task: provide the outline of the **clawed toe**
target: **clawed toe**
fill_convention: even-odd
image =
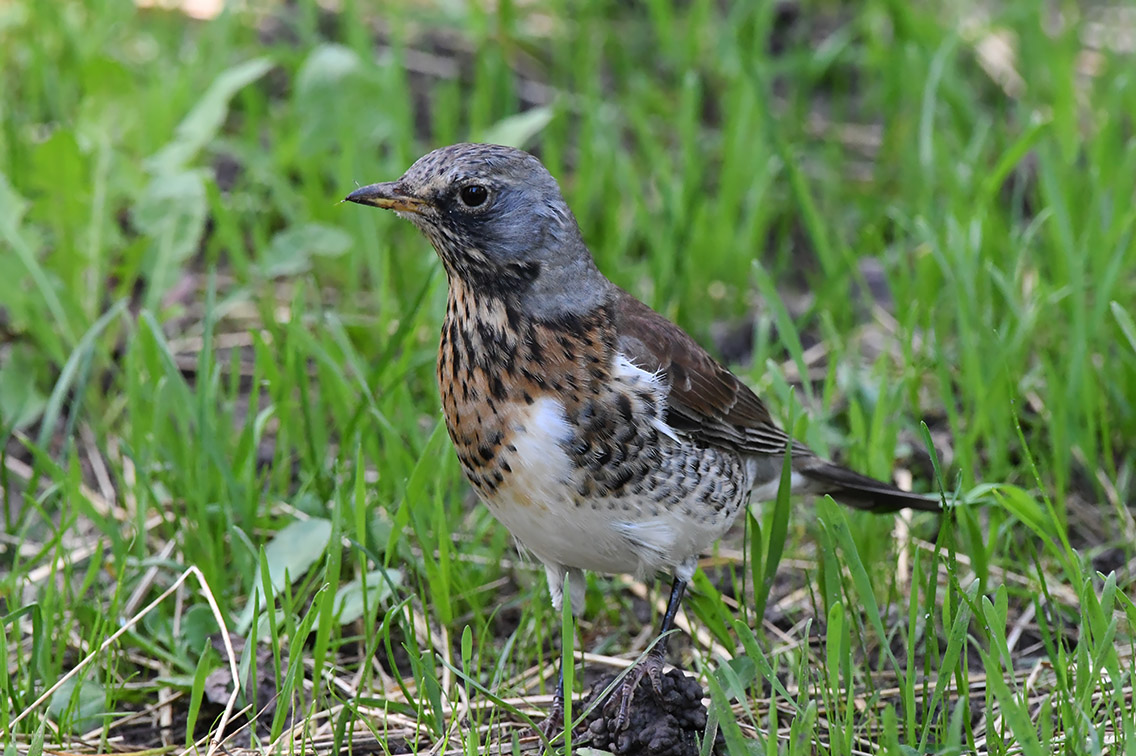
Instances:
[[[551,741],[562,733],[564,726],[564,716],[563,706],[554,704],[545,718],[535,726],[539,735],[542,735],[544,739]]]
[[[650,680],[651,688],[656,697],[661,697],[662,691],[661,683],[664,661],[661,654],[655,653],[653,649],[648,655],[630,669],[620,686],[612,694],[611,704],[618,702],[618,709],[614,721],[614,731],[619,732],[626,728],[630,721],[631,707],[640,684],[645,676]]]

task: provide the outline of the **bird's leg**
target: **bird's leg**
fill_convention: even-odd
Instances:
[[[537,726],[540,732],[550,741],[557,735],[564,724],[564,684],[563,661],[558,666],[558,681],[551,706],[548,715]]]
[[[662,672],[665,665],[666,651],[670,633],[687,584],[686,580],[675,576],[666,611],[664,615],[658,639],[643,659],[628,672],[618,692],[619,707],[615,722],[615,731],[620,732],[629,722],[630,709],[637,688],[645,675],[650,679],[652,689],[659,698],[662,694]]]
[[[563,611],[564,589],[567,585],[571,611],[571,635],[575,639],[576,623],[576,616],[583,608],[585,579],[582,571],[545,564],[552,605],[558,615]],[[536,726],[540,733],[550,741],[559,734],[564,724],[565,696],[563,658],[558,662],[558,683],[548,715]]]

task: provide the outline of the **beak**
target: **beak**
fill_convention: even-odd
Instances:
[[[405,192],[399,182],[395,181],[368,185],[360,188],[349,194],[344,200],[347,201],[402,212],[421,214],[427,206],[426,202]]]

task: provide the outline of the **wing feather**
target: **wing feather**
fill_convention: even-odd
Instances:
[[[794,455],[811,456],[812,452],[776,426],[767,408],[751,389],[713,358],[684,331],[624,291],[619,289],[614,304],[613,311],[620,352],[642,369],[663,374],[669,384],[666,421],[670,426],[703,443],[752,454],[781,454],[791,442]]]
[[[800,474],[801,490],[813,493],[828,493],[851,506],[885,513],[907,507],[927,511],[940,511],[938,498],[902,491],[890,484],[867,477],[822,459],[777,427],[764,403],[741,381],[713,358],[684,331],[622,290],[617,290],[613,311],[619,351],[641,369],[657,373],[668,382],[669,390],[664,421],[668,426],[702,444],[728,449],[744,454],[781,456],[787,447],[792,449],[794,476]]]

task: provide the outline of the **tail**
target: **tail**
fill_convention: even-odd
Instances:
[[[810,482],[809,490],[821,494],[827,493],[840,502],[853,508],[880,513],[893,512],[907,508],[923,511],[942,512],[943,508],[938,497],[902,491],[895,486],[855,472],[827,461],[815,457],[801,460],[802,464],[795,470]]]

